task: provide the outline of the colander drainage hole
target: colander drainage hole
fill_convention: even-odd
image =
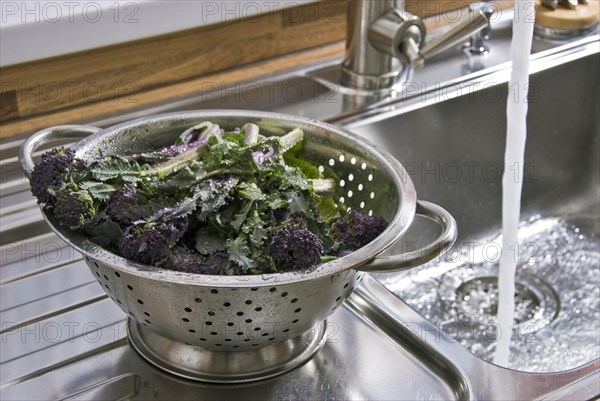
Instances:
[[[188,313],[192,312],[192,309],[188,307],[184,308],[185,312],[189,312]]]

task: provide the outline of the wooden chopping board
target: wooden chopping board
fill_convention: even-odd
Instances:
[[[555,11],[542,5],[540,0],[536,0],[536,23],[544,27],[548,28],[570,30],[574,29],[579,30],[585,29],[590,27],[597,23],[600,17],[600,0],[590,0],[588,4],[579,4],[575,9],[571,9],[559,4]]]

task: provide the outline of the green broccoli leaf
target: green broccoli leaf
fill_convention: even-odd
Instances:
[[[106,183],[93,181],[85,181],[79,185],[81,189],[88,191],[92,198],[102,202],[108,202],[113,194],[118,190],[115,186]]]
[[[128,182],[134,182],[138,181],[152,173],[152,172],[148,164],[140,165],[134,161],[129,162],[120,158],[111,158],[100,163],[96,163],[89,167],[93,177],[102,182],[114,180],[122,180]]]
[[[245,222],[249,213],[253,206],[253,201],[247,201],[241,208],[234,218],[230,223],[231,227],[235,230],[238,231],[242,228],[241,227]]]
[[[237,188],[237,193],[243,198],[253,201],[257,201],[264,200],[265,196],[255,183],[244,182],[239,184]]]
[[[204,227],[196,232],[195,241],[195,249],[200,253],[204,255],[208,255],[216,252],[226,250],[227,248],[227,239],[221,236],[214,233],[208,227]]]
[[[291,213],[296,214],[301,214],[306,216],[310,215],[310,209],[308,204],[305,198],[299,194],[295,192],[291,192],[288,197],[288,207]]]
[[[119,224],[108,218],[101,219],[98,224],[84,228],[85,233],[90,236],[92,241],[101,246],[111,249],[118,249],[121,240],[123,236],[123,232]]]
[[[203,222],[212,214],[216,212],[226,205],[227,205],[230,200],[232,191],[240,180],[236,178],[228,178],[226,179],[210,179],[203,182],[199,185],[196,191],[197,202],[199,207],[198,215],[198,219]]]
[[[243,271],[247,271],[251,269],[255,266],[255,262],[251,258],[251,254],[250,249],[248,245],[246,235],[242,234],[234,239],[227,239],[227,249],[230,260],[232,261],[242,268]]]
[[[295,154],[293,155],[289,152],[284,155],[284,160],[288,166],[292,166],[298,168],[307,178],[312,179],[319,179],[324,177],[320,172],[318,167],[311,163],[305,160],[298,158]]]

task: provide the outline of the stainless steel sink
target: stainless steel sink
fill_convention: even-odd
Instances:
[[[523,181],[522,216],[519,246],[512,250],[519,262],[517,278],[517,326],[513,331],[513,342],[510,368],[526,371],[551,372],[572,369],[598,359],[600,355],[599,311],[600,307],[600,142],[600,83],[599,76],[590,72],[599,70],[599,56],[595,54],[533,73],[530,82],[527,146],[523,177],[515,178]],[[505,83],[446,100],[370,122],[357,122],[351,129],[388,150],[403,162],[415,184],[420,198],[431,200],[447,208],[457,220],[460,235],[453,251],[438,260],[408,272],[374,275],[378,280],[440,329],[477,355],[488,360],[492,358],[496,344],[497,276],[500,250],[502,173],[506,130],[505,112],[507,97],[519,96],[518,91],[510,91]],[[415,249],[435,234],[435,226],[424,223],[413,228],[414,235],[389,251],[395,253]]]
[[[0,399],[394,399],[590,399],[600,395],[599,333],[600,329],[599,237],[600,233],[600,95],[600,38],[597,33],[565,43],[534,40],[524,184],[519,276],[520,320],[514,336],[522,341],[514,348],[510,368],[500,367],[488,361],[495,345],[494,307],[494,278],[500,228],[501,177],[505,139],[505,111],[507,96],[524,102],[519,88],[507,88],[510,17],[496,22],[489,56],[468,62],[459,51],[443,53],[421,72],[415,73],[407,86],[388,92],[364,96],[338,86],[340,60],[168,104],[88,123],[101,126],[159,112],[205,108],[246,108],[284,112],[326,120],[343,126],[393,153],[404,165],[415,183],[419,198],[439,203],[454,215],[459,225],[459,241],[447,255],[422,267],[404,273],[368,275],[340,309],[329,318],[326,344],[308,363],[284,375],[250,384],[222,385],[196,383],[171,376],[148,365],[130,345],[125,331],[126,317],[108,298],[83,264],[81,256],[69,250],[45,225],[14,158],[21,140],[0,143],[2,175],[0,205],[1,312]],[[425,220],[417,220],[405,239],[387,252],[395,253],[413,250],[437,235],[436,226]],[[558,349],[549,354],[547,340],[559,332]]]

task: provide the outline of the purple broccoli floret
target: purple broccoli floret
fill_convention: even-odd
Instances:
[[[167,244],[167,240],[163,234],[157,229],[153,227],[130,226],[125,231],[119,247],[121,255],[126,258],[142,263],[157,266],[159,266],[169,261],[171,257],[171,252]]]
[[[186,232],[189,224],[187,220],[183,218],[175,218],[170,220],[159,223],[156,222],[143,224],[135,224],[125,229],[119,248],[122,256],[139,262],[156,266],[167,267],[172,261],[172,254],[171,249],[182,237]]]
[[[271,238],[269,246],[269,252],[272,259],[277,266],[285,271],[304,270],[319,264],[321,257],[324,253],[323,242],[318,236],[307,230],[294,225],[287,225],[278,230]]]
[[[93,219],[96,215],[96,210],[93,199],[88,192],[84,190],[80,191],[74,191],[68,187],[65,187],[55,192],[54,216],[62,226],[66,226],[73,230],[79,229],[87,222]]]
[[[187,248],[186,246],[179,245],[172,248],[172,252],[173,256],[170,263],[169,268],[174,270],[191,273],[202,274],[210,274],[217,275],[222,273],[231,262],[230,261],[227,253],[222,251],[207,255],[203,255]]]
[[[156,230],[158,230],[163,236],[167,242],[167,245],[170,247],[174,246],[183,236],[186,232],[189,224],[189,220],[185,218],[175,218],[156,226]]]
[[[108,215],[114,220],[128,225],[135,221],[139,220],[146,216],[150,209],[149,207],[148,200],[140,193],[136,189],[133,185],[127,184],[115,193],[108,204],[107,211]]]
[[[48,151],[43,154],[40,161],[36,164],[32,172],[31,177],[30,184],[33,195],[37,198],[39,204],[49,208],[53,207],[56,199],[54,195],[49,192],[48,189],[63,186],[69,179],[69,174],[74,162],[74,153],[71,149],[60,147]]]
[[[330,232],[334,239],[341,244],[342,248],[349,250],[355,250],[366,245],[372,241],[383,232],[387,225],[386,221],[380,216],[371,216],[352,210],[340,217],[333,219]]]

